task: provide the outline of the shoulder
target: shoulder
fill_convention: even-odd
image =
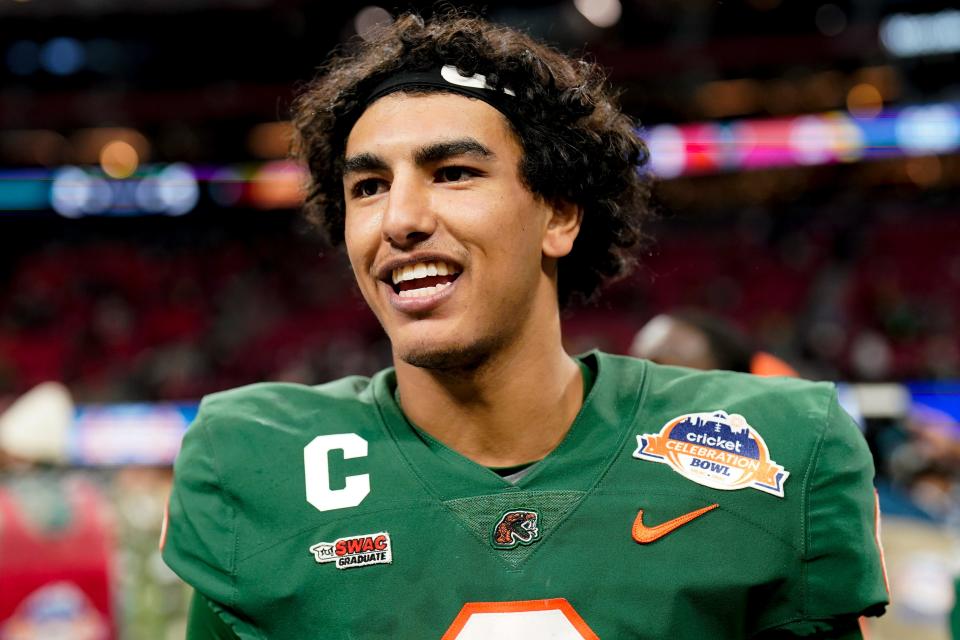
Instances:
[[[824,425],[829,421],[837,403],[836,385],[831,382],[816,382],[788,377],[765,377],[744,373],[724,371],[702,371],[681,367],[665,366],[647,362],[645,379],[646,405],[689,407],[691,412],[721,411],[741,414],[755,426],[768,425],[767,430],[781,425],[794,432],[800,424],[811,426],[805,433],[811,436],[820,431],[814,427]]]
[[[682,390],[695,388],[707,393],[750,399],[760,399],[771,396],[786,398],[804,398],[811,397],[820,402],[827,400],[835,393],[835,385],[830,382],[814,382],[798,378],[775,376],[758,376],[752,374],[728,371],[702,371],[683,367],[667,366],[648,362],[647,367],[652,389],[667,393]]]
[[[372,396],[370,392],[371,378],[360,376],[351,376],[318,385],[310,386],[296,383],[268,382],[257,383],[215,393],[205,396],[201,404],[201,413],[230,415],[266,412],[315,410],[319,406],[333,406],[357,403],[372,403]]]
[[[351,377],[316,386],[282,383],[260,383],[213,394],[205,397],[195,420],[187,430],[174,466],[175,482],[181,485],[197,474],[204,473],[203,491],[215,485],[231,497],[234,507],[240,508],[248,502],[268,504],[279,495],[300,495],[303,484],[303,463],[305,447],[319,437],[352,434],[371,442],[384,439],[384,427],[373,389],[378,384],[387,389],[389,384],[382,378],[390,369],[369,378]],[[273,484],[263,482],[265,478],[274,478]]]
[[[690,413],[717,410],[730,412],[729,407],[738,407],[765,414],[789,414],[792,419],[803,421],[821,421],[827,419],[826,414],[836,399],[836,386],[830,382],[813,382],[796,378],[775,376],[767,377],[728,371],[703,371],[683,367],[667,366],[636,358],[594,352],[610,383],[642,386],[644,407],[648,410],[653,406],[657,408],[674,405],[681,410],[688,408]]]
[[[807,495],[812,483],[814,470],[820,475],[831,473],[841,457],[851,467],[856,467],[864,477],[872,477],[872,460],[858,425],[840,408],[835,385],[829,382],[815,382],[785,377],[762,377],[735,372],[705,371],[658,365],[650,362],[605,356],[600,364],[613,363],[608,369],[633,372],[643,369],[641,390],[635,419],[639,434],[684,440],[684,455],[713,455],[701,445],[723,441],[716,446],[738,446],[753,451],[768,462],[770,469],[780,469],[782,473],[770,492],[779,497],[785,496],[782,482],[789,478],[787,495]],[[620,384],[615,378],[607,384]]]
[[[316,386],[281,383],[260,383],[205,396],[195,421],[188,427],[174,465],[174,481],[169,507],[169,530],[164,558],[186,580],[211,599],[231,607],[238,596],[234,586],[239,563],[236,550],[242,546],[248,555],[275,543],[272,532],[298,529],[313,509],[305,499],[305,448],[318,437],[350,433],[374,442],[384,431],[372,388],[379,383],[389,388],[383,377],[389,370],[369,378],[351,377]]]
[[[388,371],[377,373],[373,378],[351,376],[315,386],[290,383],[269,382],[253,384],[208,395],[202,400],[196,421],[189,430],[206,431],[209,437],[221,437],[225,435],[234,438],[246,435],[254,438],[273,435],[295,436],[307,432],[315,435],[338,430],[342,424],[362,422],[361,417],[375,415],[377,410],[372,386]]]

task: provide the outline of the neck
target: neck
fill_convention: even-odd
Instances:
[[[557,313],[546,323],[535,323],[537,331],[528,331],[486,358],[481,366],[465,371],[438,371],[415,367],[395,358],[398,384],[403,411],[412,422],[448,447],[484,466],[508,467],[539,460],[555,448],[565,436],[582,405],[583,383],[579,368],[561,346],[559,317]]]

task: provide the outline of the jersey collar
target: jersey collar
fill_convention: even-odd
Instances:
[[[623,358],[593,351],[576,358],[595,371],[595,381],[568,433],[558,446],[517,483],[512,484],[484,466],[476,463],[441,443],[411,423],[403,413],[395,398],[396,378],[394,369],[384,370],[373,379],[374,395],[385,426],[412,470],[430,490],[444,500],[475,495],[530,490],[544,491],[555,490],[590,491],[624,447],[625,440],[632,434],[646,388],[646,363]]]

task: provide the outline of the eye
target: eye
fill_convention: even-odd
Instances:
[[[353,197],[358,198],[370,197],[386,191],[386,183],[381,179],[370,178],[358,181],[352,188],[351,193]]]
[[[477,176],[478,172],[462,166],[449,166],[441,168],[437,171],[436,176],[437,181],[442,182],[459,182]]]

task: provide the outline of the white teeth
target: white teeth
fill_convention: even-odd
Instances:
[[[446,283],[441,283],[434,286],[426,287],[415,289],[400,291],[398,295],[402,298],[419,298],[433,295],[453,284],[448,282]]]
[[[444,276],[459,273],[459,269],[448,263],[441,261],[434,262],[423,262],[396,268],[392,272],[392,278],[393,284],[398,284],[405,281],[432,276]]]

